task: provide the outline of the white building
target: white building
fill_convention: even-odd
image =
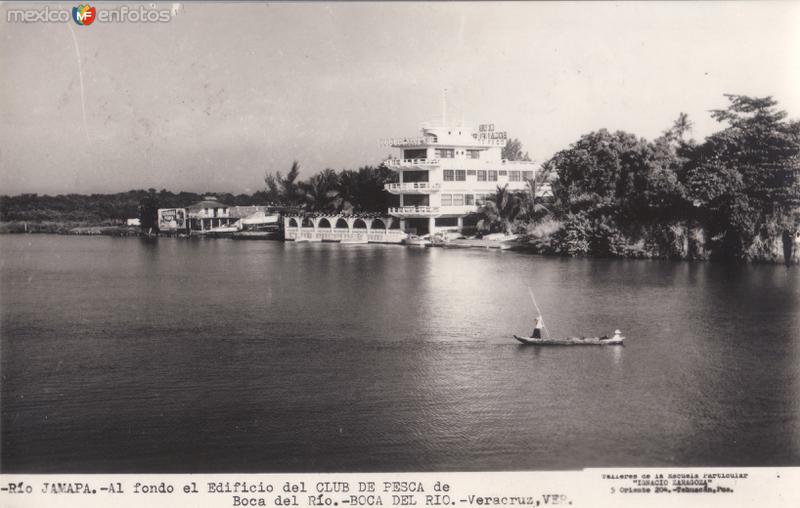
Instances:
[[[502,159],[502,150],[506,143],[506,133],[495,131],[493,124],[484,124],[475,129],[459,126],[446,127],[422,126],[420,136],[415,137],[384,140],[383,144],[400,149],[400,157],[386,160],[386,166],[398,172],[400,182],[385,184],[385,190],[399,196],[399,206],[388,210],[389,214],[400,219],[402,231],[419,234],[434,233],[438,230],[462,230],[464,217],[476,211],[486,197],[494,195],[498,186],[502,187],[508,184],[508,191],[520,191],[526,188],[526,181],[534,178],[537,166],[534,162],[509,161]]]
[[[203,231],[227,225],[238,220],[238,217],[231,217],[229,210],[230,206],[219,202],[216,196],[204,196],[202,201],[186,207],[189,229],[193,231]]]

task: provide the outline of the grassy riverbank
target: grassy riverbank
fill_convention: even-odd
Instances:
[[[42,234],[86,235],[125,236],[137,236],[141,234],[139,227],[113,224],[91,224],[83,222],[66,222],[50,221],[32,222],[10,221],[8,222],[0,222],[0,234]]]

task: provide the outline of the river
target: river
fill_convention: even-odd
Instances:
[[[250,241],[3,235],[0,239],[0,370],[2,374],[1,469],[6,473],[442,471],[566,469],[607,466],[800,466],[800,269],[781,266],[548,258],[500,251],[425,249],[385,245],[302,244]],[[625,347],[546,348],[518,346],[511,334],[529,334],[535,317],[527,287],[532,287],[551,335],[599,335],[619,328],[627,338]]]

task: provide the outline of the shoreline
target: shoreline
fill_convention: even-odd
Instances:
[[[627,260],[635,261],[642,260],[653,260],[683,262],[709,262],[717,264],[735,264],[784,265],[789,266],[800,265],[800,247],[795,247],[791,261],[787,262],[782,259],[736,259],[686,258],[652,255],[642,252],[636,255],[620,256],[594,255],[577,255],[573,256],[544,251],[541,244],[525,240],[500,240],[470,239],[454,240],[444,243],[435,243],[426,248],[489,250],[507,251],[550,258],[584,259]],[[175,235],[162,235],[158,233],[149,235],[136,226],[108,225],[84,225],[76,226],[66,223],[50,223],[28,224],[28,230],[20,230],[16,227],[9,227],[9,223],[0,223],[0,235],[24,235],[28,234],[43,235],[47,234],[65,236],[99,236],[116,237],[169,238]],[[204,235],[192,238],[224,239],[229,237]],[[272,241],[291,242],[272,238],[264,241]],[[323,243],[338,243],[336,242],[319,242]]]

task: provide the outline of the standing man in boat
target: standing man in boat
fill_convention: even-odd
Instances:
[[[539,315],[536,319],[535,327],[532,333],[532,338],[538,339],[542,338],[541,335],[541,330],[543,325],[543,321],[541,315]]]

